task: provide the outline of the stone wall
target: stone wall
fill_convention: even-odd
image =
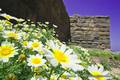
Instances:
[[[72,42],[77,44],[83,47],[88,48],[95,48],[106,49],[110,49],[110,20],[108,16],[81,16],[75,15],[70,17],[71,33],[71,40]]]

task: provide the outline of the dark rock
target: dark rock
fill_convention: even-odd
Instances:
[[[39,21],[43,22],[48,21],[53,24],[57,25],[59,27],[56,30],[56,31],[58,35],[60,40],[64,41],[68,41],[69,38],[70,40],[70,30],[69,17],[67,13],[64,5],[63,0],[0,0],[0,9],[1,7],[3,11],[8,14],[13,15],[11,16],[21,17],[25,19],[30,19],[35,22],[38,21]]]

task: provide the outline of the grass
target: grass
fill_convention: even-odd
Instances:
[[[109,50],[105,50],[95,49],[89,49],[88,52],[91,56],[102,57],[103,58],[116,60],[120,61],[120,53],[113,52]]]
[[[107,59],[112,57],[112,52],[108,50],[104,50],[96,49],[89,49],[88,52],[91,56],[95,56],[100,57],[107,58]]]
[[[113,54],[112,55],[115,60],[116,60],[120,61],[120,52],[119,54],[115,53]]]

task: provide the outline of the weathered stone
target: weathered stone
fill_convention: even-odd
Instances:
[[[106,48],[110,48],[110,27],[109,29],[110,24],[109,17],[105,16],[78,16],[77,15],[69,17],[71,18],[70,21],[74,19],[75,22],[71,21],[73,22],[69,25],[73,26],[71,28],[71,38],[72,42],[73,42],[86,48],[99,48],[103,49],[103,45],[105,49]]]
[[[69,38],[70,40],[70,30],[69,17],[66,11],[65,7],[63,3],[63,0],[0,0],[0,9],[1,7],[4,12],[9,14],[13,16],[20,17],[27,19],[30,19],[36,22],[37,21],[41,21],[43,22],[48,21],[52,24],[54,24],[58,26],[58,29],[57,27],[56,31],[59,36],[59,39],[63,41],[68,41]]]

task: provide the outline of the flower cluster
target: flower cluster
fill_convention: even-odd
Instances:
[[[75,53],[75,51],[66,45],[67,44],[62,43],[54,37],[52,36],[55,36],[55,33],[53,29],[49,28],[49,23],[47,22],[44,24],[39,22],[35,25],[32,21],[28,20],[29,21],[24,21],[23,19],[19,19],[6,14],[1,14],[0,16],[4,18],[3,20],[0,20],[0,67],[0,79],[2,79],[13,80],[12,78],[14,77],[14,80],[86,80],[105,80],[109,79],[109,75],[110,76],[108,72],[103,70],[103,66],[99,67],[99,66],[89,64],[85,65],[83,65],[83,60],[79,54]],[[88,55],[87,50],[81,48],[81,51],[83,51],[83,54]],[[13,19],[17,22],[16,23],[12,23],[11,20],[12,19]]]

